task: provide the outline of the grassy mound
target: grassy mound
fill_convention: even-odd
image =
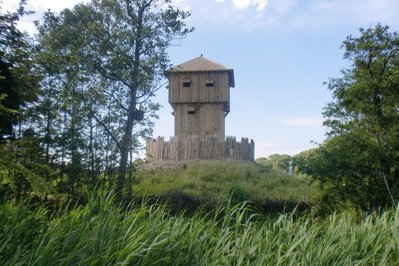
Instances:
[[[309,186],[307,182],[303,177],[297,176],[290,176],[271,167],[255,163],[239,161],[186,161],[188,162],[174,163],[166,162],[153,165],[142,165],[137,172],[135,185],[133,187],[134,194],[138,196],[153,195],[162,195],[174,192],[178,192],[186,194],[194,198],[201,199],[205,198],[220,201],[224,201],[230,198],[237,199],[238,201],[249,200],[261,200],[266,199],[279,201],[312,202],[318,193],[316,189]]]

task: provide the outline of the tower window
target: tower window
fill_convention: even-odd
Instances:
[[[190,87],[191,87],[191,79],[189,78],[184,78],[183,81],[183,87],[187,88]]]
[[[196,109],[195,105],[191,105],[187,106],[187,114],[191,114],[192,115],[196,113]]]
[[[207,86],[205,87],[213,87],[214,86],[214,82],[213,78],[207,78],[206,81],[205,85]]]

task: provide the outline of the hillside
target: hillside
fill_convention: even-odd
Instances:
[[[316,189],[309,186],[306,180],[300,176],[290,176],[269,166],[249,162],[228,160],[211,161],[203,160],[196,160],[183,162],[157,161],[140,165],[138,168],[135,183],[133,187],[133,191],[135,195],[162,195],[166,193],[177,192],[181,192],[193,197],[203,199],[227,200],[234,191],[239,194],[240,199],[247,200],[260,200],[264,199],[303,202],[311,203],[314,199],[317,193]]]

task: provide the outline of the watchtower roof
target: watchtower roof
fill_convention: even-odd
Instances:
[[[167,76],[169,73],[184,72],[207,72],[220,71],[224,71],[228,72],[229,78],[229,84],[230,88],[235,86],[234,77],[234,70],[228,68],[223,65],[210,60],[206,58],[201,54],[201,56],[195,58],[166,70],[165,73]]]

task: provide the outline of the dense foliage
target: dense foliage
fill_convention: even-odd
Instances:
[[[0,141],[9,139],[0,143],[0,193],[18,197],[30,194],[45,196],[49,194],[76,197],[86,189],[116,190],[118,198],[131,188],[133,156],[140,151],[140,139],[152,134],[153,120],[160,105],[150,101],[163,82],[163,72],[169,65],[167,49],[176,38],[184,38],[192,29],[186,27],[185,21],[190,14],[174,7],[169,0],[94,0],[89,3],[82,3],[58,13],[46,12],[42,21],[37,23],[38,34],[32,41],[16,29],[16,23],[21,15],[26,14],[23,8],[26,1],[21,1],[19,12],[0,15],[1,74],[0,83]]]
[[[21,118],[22,113],[22,109],[27,103],[35,100],[37,95],[37,85],[38,77],[32,74],[32,69],[34,64],[32,58],[32,46],[29,42],[28,36],[17,29],[17,23],[21,16],[29,14],[30,12],[25,11],[24,7],[26,0],[20,2],[18,10],[15,12],[0,13],[0,143],[4,143],[6,139],[15,139],[16,135],[15,128]]]
[[[286,154],[273,154],[265,158],[263,157],[256,159],[256,162],[267,167],[270,167],[278,171],[282,171],[283,172],[288,173],[289,168],[291,159],[291,156]]]
[[[326,119],[325,124],[329,129],[329,139],[317,149],[306,152],[296,157],[296,162],[299,170],[306,173],[319,182],[326,190],[326,202],[335,205],[351,205],[367,210],[390,206],[394,206],[399,199],[399,49],[399,35],[395,32],[391,33],[387,26],[378,25],[374,28],[360,30],[360,37],[349,36],[343,43],[345,50],[344,57],[352,63],[350,68],[342,71],[342,77],[331,79],[327,86],[333,93],[334,101],[325,108],[324,115]]]
[[[256,215],[243,205],[223,206],[206,215],[200,212],[190,215],[172,215],[165,206],[141,204],[123,209],[112,204],[112,196],[104,200],[90,199],[88,205],[65,208],[54,212],[42,207],[35,208],[26,204],[9,203],[0,205],[0,264],[5,265],[155,265],[376,265],[397,265],[399,261],[399,237],[397,229],[399,225],[399,210],[386,212],[380,215],[372,215],[356,219],[352,216],[345,214],[334,214],[323,220],[313,219],[308,215],[283,214],[277,220]]]

